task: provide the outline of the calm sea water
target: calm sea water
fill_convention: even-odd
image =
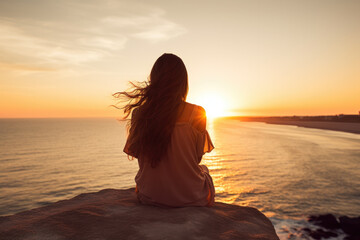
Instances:
[[[208,122],[208,130],[216,147],[211,153],[204,156],[203,161],[209,167],[216,189],[216,200],[239,205],[256,207],[272,220],[281,239],[286,239],[290,233],[297,235],[296,229],[308,225],[305,219],[308,215],[330,213],[337,215],[360,216],[360,135],[348,133],[323,130],[302,128],[291,126],[243,122],[232,120],[219,119]],[[136,160],[130,162],[122,151],[126,137],[125,122],[120,122],[113,119],[0,119],[0,215],[7,215],[41,206],[60,200],[73,197],[81,193],[97,191],[106,188],[125,188],[134,187],[134,177],[138,168]]]

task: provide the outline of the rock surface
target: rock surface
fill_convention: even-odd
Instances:
[[[346,235],[344,239],[347,240],[360,240],[360,217],[356,217],[340,216],[338,221],[334,215],[330,214],[325,214],[323,215],[313,215],[308,218],[309,222],[315,225],[323,228],[324,229],[318,228],[315,230],[308,228],[303,228],[302,231],[304,234],[304,238],[311,237],[314,239],[324,239],[338,237],[338,233],[342,231]]]
[[[353,218],[345,216],[341,216],[339,219],[340,225],[342,230],[350,236],[355,237],[353,238],[357,237],[357,239],[360,239],[360,217],[355,217]]]
[[[272,224],[263,214],[254,208],[237,206],[218,202],[212,207],[163,208],[150,206],[145,206],[138,203],[133,189],[122,190],[106,189],[99,192],[82,194],[74,198],[57,202],[44,207],[22,212],[11,216],[0,217],[0,239],[4,240],[9,239],[54,239],[59,240],[68,239],[160,239],[278,239]]]
[[[315,216],[313,215],[309,217],[308,221],[313,223],[324,228],[334,230],[332,229],[337,229],[341,226],[340,225],[335,216],[331,214],[324,214],[326,215],[321,215]]]

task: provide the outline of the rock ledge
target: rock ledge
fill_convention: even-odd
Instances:
[[[10,216],[0,217],[0,239],[54,239],[58,240],[71,239],[188,239],[278,239],[273,226],[269,219],[255,208],[245,207],[216,202],[214,207],[163,208],[150,206],[145,206],[138,203],[133,189],[120,190],[106,189],[95,193],[85,193],[68,200],[60,201],[47,206],[23,212]]]

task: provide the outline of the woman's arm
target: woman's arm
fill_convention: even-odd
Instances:
[[[204,153],[204,147],[205,139],[204,139],[206,132],[206,113],[204,108],[200,106],[196,106],[195,112],[193,120],[193,127],[197,129],[199,132],[199,134],[197,140],[198,163],[200,163],[202,159],[202,157]]]
[[[134,131],[131,127],[131,125],[130,124],[129,134],[123,150],[125,153],[133,157],[138,158],[137,154],[135,152],[131,151],[131,148],[133,148],[132,144],[134,144],[134,135],[133,131]],[[135,109],[132,113],[131,120],[129,121],[133,121],[135,114],[136,116],[136,110],[138,109]]]
[[[195,110],[197,112],[194,114],[193,125],[197,130],[201,132],[205,132],[206,128],[206,112],[204,108],[200,106],[197,106]]]

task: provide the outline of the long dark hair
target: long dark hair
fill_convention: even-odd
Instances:
[[[150,161],[152,167],[156,167],[162,157],[166,152],[171,141],[171,136],[182,104],[186,99],[188,91],[188,77],[186,68],[181,58],[173,54],[165,53],[157,59],[152,68],[148,81],[137,84],[131,83],[133,88],[128,91],[112,94],[116,98],[120,99],[125,96],[126,105],[122,107],[126,119],[133,110],[129,131],[131,139],[129,148],[130,152],[134,154],[135,157],[144,156],[146,160]]]

